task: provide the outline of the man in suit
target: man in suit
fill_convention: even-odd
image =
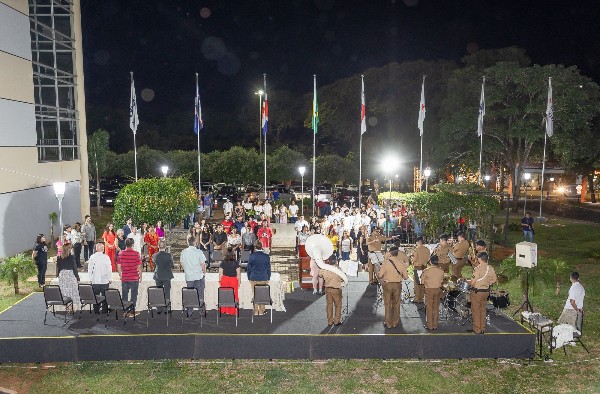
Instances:
[[[174,267],[173,257],[170,253],[166,252],[166,241],[162,239],[158,242],[159,251],[154,255],[155,271],[154,278],[157,286],[162,286],[167,300],[171,300],[171,280],[174,276],[172,271]],[[160,309],[157,313],[161,313]]]
[[[263,245],[260,240],[255,243],[255,252],[250,255],[247,267],[247,276],[252,288],[253,298],[254,296],[254,289],[256,285],[263,285],[268,284],[271,276],[271,271],[270,256],[263,251]],[[263,315],[265,312],[265,305],[254,305],[254,315]]]

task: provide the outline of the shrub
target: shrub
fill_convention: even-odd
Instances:
[[[27,278],[33,275],[37,272],[36,266],[32,258],[22,253],[12,257],[6,258],[0,265],[0,280],[8,284],[12,284],[14,288],[15,294],[19,294],[19,279]]]

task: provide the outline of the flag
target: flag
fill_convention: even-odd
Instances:
[[[131,73],[131,89],[130,102],[130,106],[129,117],[130,115],[129,125],[135,136],[139,122],[136,96],[134,84],[133,73]]]
[[[551,76],[549,79],[548,96],[546,114],[546,132],[548,137],[552,137],[553,135],[553,97],[551,81]]]
[[[485,103],[484,90],[485,78],[483,78],[481,93],[479,108],[478,123],[477,133],[478,137],[481,137],[483,133],[483,121],[485,114]]]
[[[424,135],[423,134],[423,128],[424,122],[426,115],[425,99],[424,92],[424,77],[423,79],[420,104],[419,108],[418,127],[419,131],[420,129],[420,136]]]
[[[313,107],[312,124],[312,128],[315,134],[317,133],[318,125],[319,121],[318,108],[317,94],[316,81],[316,76],[314,76],[314,90]]]
[[[268,101],[266,85],[266,76],[265,74],[264,85],[264,99],[262,107],[262,125],[263,135],[267,135],[268,125]]]
[[[201,106],[199,92],[198,81],[196,81],[196,91],[195,104],[194,125],[194,132],[197,136],[199,132],[199,131],[203,129],[203,123],[201,110]]]
[[[361,100],[361,134],[364,134],[366,131],[366,106],[365,102],[364,83],[364,76],[361,76],[362,81]]]

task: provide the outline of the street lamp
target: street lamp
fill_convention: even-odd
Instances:
[[[484,177],[486,189],[487,188],[489,187],[489,181],[491,180],[491,176],[490,175],[486,175]]]
[[[169,167],[165,165],[161,166],[161,172],[162,172],[164,177],[167,177],[167,172],[168,174]]]
[[[298,170],[301,176],[301,211],[302,217],[304,214],[303,210],[304,208],[304,175],[307,167],[301,166],[298,169]]]
[[[527,196],[527,192],[528,182],[531,178],[531,174],[529,173],[524,173],[525,184],[525,188],[524,205],[524,217],[526,212]]]
[[[264,95],[264,91],[262,89],[255,92],[255,95],[259,95],[259,153],[263,152],[262,151],[262,95]]]
[[[387,231],[387,236],[389,237],[390,226],[391,220],[391,203],[392,181],[392,175],[391,175],[398,165],[396,158],[390,156],[385,158],[382,162],[382,165],[384,172],[388,173],[389,183],[388,210],[388,214]]]
[[[62,203],[64,196],[66,186],[65,182],[54,182],[53,185],[55,195],[58,201],[59,207],[59,219],[60,233],[60,237],[61,245],[63,242],[63,231],[64,233],[63,226],[63,212]]]
[[[426,179],[426,190],[424,191],[428,192],[428,180],[431,175],[431,170],[428,166],[423,172]]]

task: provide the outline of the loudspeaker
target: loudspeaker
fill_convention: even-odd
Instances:
[[[516,266],[527,268],[533,268],[537,266],[537,244],[528,242],[521,242],[516,244]]]

